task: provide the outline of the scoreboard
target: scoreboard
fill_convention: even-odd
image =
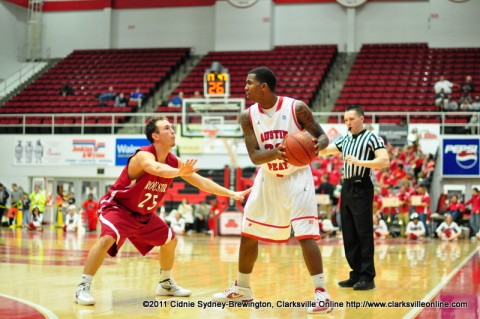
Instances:
[[[230,94],[230,75],[226,72],[218,72],[207,70],[204,75],[204,96],[208,98],[215,97],[223,97],[227,98]]]

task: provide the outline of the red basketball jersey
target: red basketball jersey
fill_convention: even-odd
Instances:
[[[105,195],[101,198],[100,205],[102,206],[110,204],[123,206],[130,211],[142,214],[148,214],[156,212],[157,207],[163,198],[167,190],[173,179],[160,177],[146,173],[136,180],[130,180],[128,176],[128,165],[132,156],[123,170],[121,174],[115,183]],[[178,169],[178,159],[174,154],[168,153],[165,164]],[[151,153],[156,157],[156,152],[153,144],[139,148],[135,154],[140,151],[145,151]]]

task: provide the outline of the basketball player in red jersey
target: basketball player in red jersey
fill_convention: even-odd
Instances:
[[[270,69],[263,67],[250,71],[247,77],[245,89],[248,99],[256,103],[241,114],[240,120],[248,153],[253,163],[261,167],[255,179],[252,191],[246,204],[242,224],[242,235],[240,245],[238,275],[235,284],[223,292],[213,295],[212,300],[220,302],[248,302],[254,300],[250,286],[250,277],[258,255],[258,240],[281,243],[288,241],[293,227],[295,237],[300,243],[305,261],[315,288],[315,298],[308,308],[308,313],[327,313],[332,310],[330,296],[326,291],[321,254],[315,240],[320,238],[319,233],[317,209],[313,176],[310,166],[297,167],[288,163],[282,144],[285,135],[305,130],[309,132],[316,144],[317,151],[328,146],[329,140],[322,128],[314,119],[309,107],[303,102],[275,94],[276,77]]]
[[[199,189],[221,196],[226,196],[240,201],[250,190],[235,192],[221,186],[211,180],[196,174],[199,169],[195,168],[196,160],[188,160],[184,162],[171,153],[170,149],[175,145],[175,132],[173,127],[165,117],[151,118],[146,126],[145,133],[151,145],[140,148],[128,161],[126,166],[115,183],[101,200],[98,212],[101,225],[101,235],[95,245],[91,248],[86,260],[81,281],[75,293],[75,301],[81,305],[94,305],[95,301],[90,292],[90,288],[93,277],[101,265],[107,252],[110,256],[115,256],[127,238],[143,256],[156,246],[160,246],[160,280],[156,289],[156,294],[164,296],[189,296],[191,291],[178,286],[171,275],[174,261],[174,255],[177,239],[172,231],[162,219],[155,214],[158,205],[168,189],[173,179],[178,176]]]

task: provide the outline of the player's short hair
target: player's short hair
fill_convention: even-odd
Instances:
[[[167,118],[166,117],[162,115],[163,116],[158,116],[152,117],[149,119],[148,120],[145,129],[145,134],[148,140],[153,144],[154,141],[152,137],[152,134],[156,132],[157,128],[156,124],[158,121],[167,120]]]
[[[364,116],[364,112],[363,108],[359,105],[355,104],[350,104],[352,105],[348,105],[346,109],[346,112],[353,110],[360,116]]]
[[[259,67],[250,71],[249,74],[254,74],[259,82],[262,83],[266,83],[270,89],[270,91],[274,93],[276,89],[277,78],[272,70],[266,67]]]

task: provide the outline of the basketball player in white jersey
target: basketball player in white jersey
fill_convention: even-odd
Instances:
[[[253,163],[261,167],[257,175],[249,198],[246,204],[242,224],[242,232],[239,256],[239,271],[236,283],[224,292],[213,295],[212,300],[223,302],[248,302],[253,300],[250,284],[250,277],[258,255],[258,240],[281,243],[289,241],[292,226],[294,235],[301,245],[304,258],[315,288],[315,298],[308,309],[308,313],[326,313],[332,310],[329,294],[325,291],[325,282],[321,254],[315,240],[319,238],[319,230],[315,197],[313,176],[310,166],[296,167],[287,162],[282,142],[285,136],[303,130],[308,131],[313,137],[317,150],[324,149],[329,143],[328,138],[321,127],[313,118],[311,111],[305,103],[286,97],[275,95],[276,77],[270,69],[262,67],[250,71],[247,77],[245,90],[248,99],[257,103],[242,113],[240,118],[247,150]]]

